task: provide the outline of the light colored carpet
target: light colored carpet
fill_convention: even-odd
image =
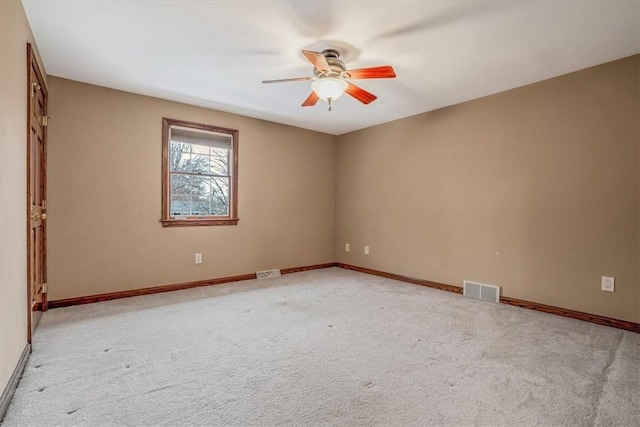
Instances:
[[[509,425],[636,426],[640,424],[640,335],[515,307],[476,301],[454,294],[336,268],[287,275],[280,278],[242,282],[46,311],[34,338],[34,349],[3,426],[98,425],[363,425]]]

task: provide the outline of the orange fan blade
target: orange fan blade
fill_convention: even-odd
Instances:
[[[301,77],[297,78],[290,78],[284,79],[270,80],[266,80],[262,81],[263,84],[278,83],[284,82],[303,81],[309,80],[313,77]]]
[[[357,79],[387,78],[395,78],[396,76],[394,69],[391,66],[387,65],[386,66],[382,66],[366,68],[351,70],[347,70],[348,78]]]
[[[302,52],[305,56],[314,66],[317,70],[327,72],[331,71],[328,63],[325,57],[320,53],[311,51],[303,50]]]
[[[312,91],[310,95],[308,97],[301,105],[303,107],[314,106],[317,102],[319,99],[318,95],[314,92]]]
[[[353,84],[349,82],[346,91],[348,94],[364,104],[368,104],[377,99],[377,96],[376,96]]]

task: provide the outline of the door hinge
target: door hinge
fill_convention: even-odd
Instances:
[[[48,283],[44,282],[42,285],[42,293],[44,294],[48,293]]]
[[[42,116],[41,122],[42,126],[48,126],[48,119],[52,119],[54,117],[52,116]]]

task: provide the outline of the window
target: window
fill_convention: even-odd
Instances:
[[[238,130],[163,118],[162,170],[162,214],[161,221],[164,226],[236,225],[238,221],[237,210]]]

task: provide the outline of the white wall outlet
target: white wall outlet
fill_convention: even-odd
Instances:
[[[349,243],[345,243],[345,247],[344,248],[345,252],[349,252],[350,251],[350,247]]]
[[[202,253],[196,253],[195,256],[195,264],[202,264]]]
[[[601,290],[603,291],[614,292],[615,281],[614,277],[612,277],[602,276],[601,286]]]
[[[365,255],[369,255],[369,246],[364,246],[364,253]]]

